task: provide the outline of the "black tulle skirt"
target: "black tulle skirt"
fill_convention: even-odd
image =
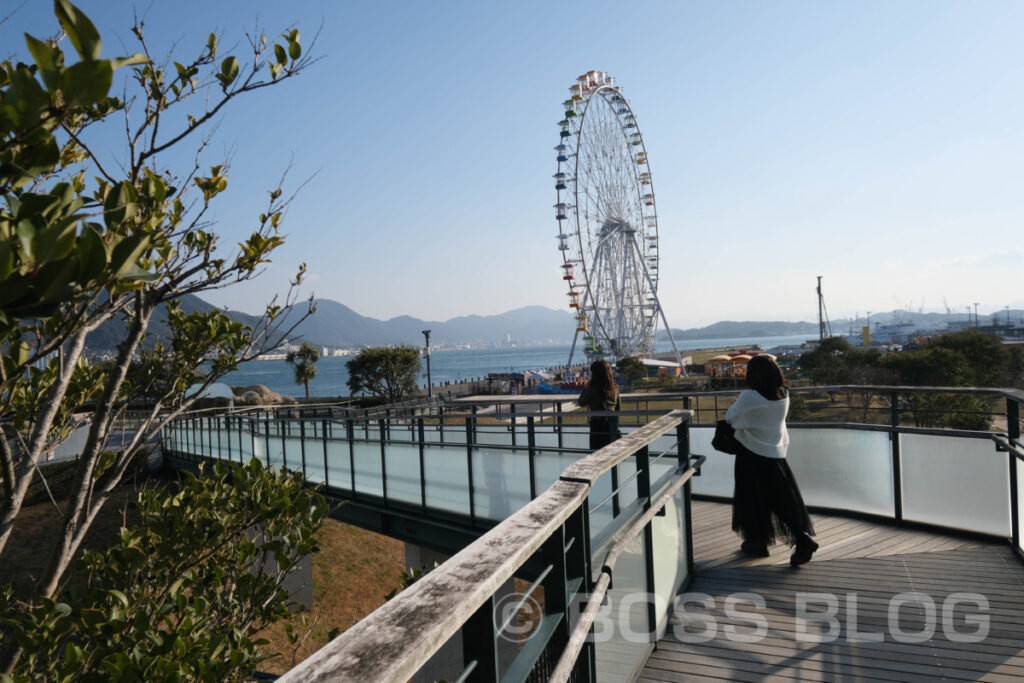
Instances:
[[[780,540],[792,545],[805,534],[814,535],[813,527],[797,483],[785,458],[770,458],[758,455],[744,448],[735,458],[735,487],[733,499],[732,529],[742,536],[745,541],[771,546]]]
[[[596,451],[621,437],[618,425],[619,419],[617,415],[609,416],[594,416],[589,419],[589,446],[591,451]]]

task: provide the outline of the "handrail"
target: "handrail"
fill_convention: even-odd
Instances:
[[[996,450],[1002,452],[1008,452],[1012,453],[1019,459],[1024,460],[1024,446],[1019,445],[1001,434],[992,434],[991,437],[996,444]]]
[[[607,553],[601,569],[601,576],[588,597],[588,604],[576,625],[554,671],[549,679],[549,683],[563,683],[569,679],[607,591],[610,587],[615,565],[619,556],[628,545],[664,507],[680,488],[698,472],[706,460],[706,456],[696,456],[694,462],[682,474],[663,494],[620,538]]]
[[[670,431],[682,421],[683,417],[693,415],[691,410],[673,410],[667,414],[622,437],[596,452],[575,462],[566,469],[560,478],[563,481],[574,481],[592,485],[602,474],[623,461],[633,453],[652,442],[658,437]]]
[[[1024,390],[1007,387],[956,387],[901,385],[873,385],[844,384],[840,385],[813,385],[788,387],[792,393],[805,393],[837,391],[866,391],[944,393],[977,393],[998,395],[1024,402]],[[559,402],[575,402],[578,396],[571,394],[519,394],[515,395],[481,395],[462,397],[451,399],[452,404],[470,405],[475,404]],[[744,390],[743,388],[708,391],[680,391],[657,393],[632,392],[619,394],[622,400],[646,399],[671,400],[680,398],[697,396],[734,395]]]
[[[408,680],[543,544],[576,510],[586,503],[591,485],[598,477],[689,417],[690,411],[676,410],[569,466],[555,484],[458,553],[280,678],[281,682],[329,680],[335,681]]]

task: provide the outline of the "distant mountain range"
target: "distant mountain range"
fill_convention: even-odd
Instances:
[[[361,315],[341,303],[326,299],[319,299],[315,313],[300,324],[292,335],[292,340],[308,341],[317,345],[355,348],[374,345],[411,344],[419,347],[423,342],[422,330],[431,329],[431,345],[499,345],[510,341],[517,344],[569,343],[576,327],[572,313],[540,306],[528,306],[500,314],[484,316],[476,315],[458,317],[445,321],[427,321],[409,316],[381,320]],[[671,330],[676,340],[727,339],[806,334],[809,338],[817,336],[817,322],[755,321],[721,321],[703,327]],[[897,310],[886,314],[873,314],[872,322],[912,321],[921,330],[945,328],[948,322],[965,320],[965,314],[921,313]],[[112,352],[124,335],[124,324],[120,321],[110,321],[89,337],[89,353],[99,354]],[[152,344],[167,338],[166,311],[160,311],[154,317],[147,342]],[[210,311],[217,308],[197,297],[191,295],[181,298],[184,311]],[[831,321],[831,328],[834,334],[843,334],[865,323],[862,317],[857,321],[842,319]],[[257,320],[256,316],[227,310],[232,319],[251,325]],[[1021,311],[1008,311],[1011,320],[1022,318]],[[659,341],[668,339],[663,329],[658,336]],[[988,323],[992,316],[982,316],[982,324]]]
[[[405,343],[419,346],[424,342],[423,330],[431,329],[431,344],[497,344],[509,341],[520,343],[561,343],[570,341],[574,330],[575,319],[570,313],[539,306],[529,306],[495,315],[483,316],[475,315],[458,317],[445,321],[427,321],[409,316],[400,316],[384,321],[360,315],[345,305],[331,300],[321,299],[316,302],[317,311],[300,324],[293,335],[315,344],[352,347]]]
[[[721,321],[704,327],[681,330],[673,328],[672,333],[675,339],[728,339],[771,336],[785,336],[805,334],[814,339],[818,334],[818,322],[754,321]],[[871,326],[910,322],[920,331],[930,331],[946,329],[953,323],[963,326],[966,322],[967,314],[908,311],[901,308],[890,312],[873,314],[870,319]],[[867,318],[861,317],[855,320],[842,318],[830,321],[830,330],[833,335],[859,334],[861,327],[867,323]],[[1007,321],[1014,322],[1024,319],[1024,311],[1011,309],[979,316],[978,325],[984,326]],[[658,336],[658,340],[667,340],[667,335],[663,330]]]
[[[419,346],[424,342],[423,329],[431,330],[431,345],[500,344],[510,341],[519,344],[564,343],[571,341],[575,323],[574,316],[570,313],[539,306],[528,306],[496,315],[483,316],[475,315],[458,317],[445,321],[427,321],[409,316],[400,316],[383,321],[358,314],[350,308],[336,301],[321,299],[316,301],[317,311],[298,325],[291,336],[292,340],[308,341],[317,345],[344,347],[359,347],[377,345],[409,344]],[[124,321],[114,320],[103,324],[88,340],[88,351],[93,354],[112,353],[124,335]],[[154,314],[147,340],[149,345],[165,340],[169,334],[165,308]],[[216,310],[214,306],[195,296],[189,295],[180,299],[185,312]],[[232,319],[250,325],[259,320],[257,316],[229,310],[228,314]],[[303,304],[288,314],[294,316],[305,308]]]

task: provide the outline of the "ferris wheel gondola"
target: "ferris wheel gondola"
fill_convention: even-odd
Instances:
[[[557,201],[554,207],[559,229],[557,237],[564,278],[569,285],[569,303],[577,322],[569,365],[581,338],[587,359],[640,357],[652,354],[659,320],[665,324],[677,360],[681,361],[657,295],[659,272],[658,229],[655,194],[644,141],[632,109],[611,76],[602,71],[588,71],[570,87],[570,97],[563,102],[564,118],[558,122],[560,143],[555,147],[557,171],[554,176]]]

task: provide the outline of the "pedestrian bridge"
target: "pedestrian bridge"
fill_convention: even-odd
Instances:
[[[351,501],[337,513],[351,522],[452,555],[450,559],[287,674],[283,680],[424,681],[836,680],[1010,679],[1024,673],[1022,655],[1021,492],[1024,462],[1019,413],[1024,391],[977,390],[1005,407],[1002,433],[900,426],[899,397],[931,389],[874,387],[893,401],[891,424],[791,423],[790,462],[814,516],[822,547],[811,564],[795,571],[787,565],[788,549],[777,547],[765,561],[740,558],[724,501],[731,495],[731,457],[710,450],[714,416],[695,423],[692,395],[659,398],[624,414],[624,438],[590,455],[584,421],[552,402],[543,410],[537,397],[495,397],[501,409],[484,418],[479,400],[439,412],[371,419],[285,412],[194,417],[175,422],[163,434],[165,458],[180,467],[208,459],[259,460],[300,471],[332,499]]]

